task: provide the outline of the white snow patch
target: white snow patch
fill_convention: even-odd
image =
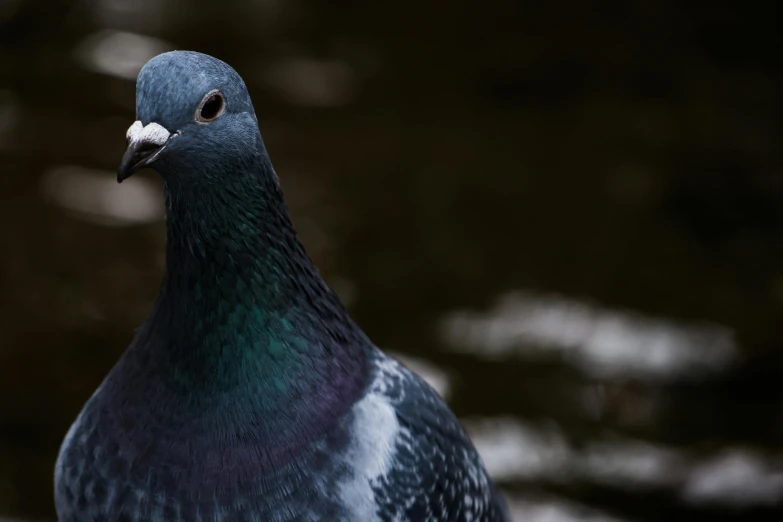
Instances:
[[[109,30],[103,30],[87,37],[77,48],[75,52],[77,60],[84,66],[90,70],[128,80],[134,80],[144,64],[153,57],[161,53],[172,49],[172,45],[162,40],[144,35],[128,32]]]
[[[164,218],[164,210],[158,188],[153,181],[140,177],[133,177],[125,181],[122,186],[117,184],[115,172],[90,169],[78,166],[59,166],[45,173],[41,181],[41,191],[44,197],[62,207],[75,212],[75,216],[95,224],[106,226],[129,226],[157,222]]]
[[[556,295],[537,295],[525,292],[511,292],[500,299],[494,308],[485,313],[459,311],[451,313],[441,321],[441,334],[445,342],[455,350],[474,353],[483,357],[496,358],[514,355],[531,358],[539,358],[554,355],[598,378],[625,376],[671,380],[680,377],[723,370],[739,358],[733,330],[721,325],[708,323],[682,324],[667,319],[650,317],[628,311],[607,309],[585,302]]]
[[[783,501],[783,468],[779,459],[772,459],[752,451],[740,448],[727,451],[701,464],[692,471],[683,489],[683,497],[692,504],[744,505],[770,505]]]

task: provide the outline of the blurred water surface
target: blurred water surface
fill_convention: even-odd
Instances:
[[[238,69],[249,86],[265,139],[303,241],[325,277],[373,339],[426,377],[461,417],[521,522],[780,520],[783,513],[783,335],[779,326],[783,303],[783,174],[781,167],[780,9],[720,2],[701,7],[674,1],[589,3],[510,0],[453,3],[266,0],[221,3],[179,0],[4,0],[0,10],[0,516],[52,520],[52,466],[65,430],[149,313],[162,275],[165,234],[160,183],[149,171],[117,187],[114,175],[134,113],[134,76],[148,58],[167,49],[192,49],[216,55]]]

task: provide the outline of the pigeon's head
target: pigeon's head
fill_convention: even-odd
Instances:
[[[165,178],[174,181],[176,176],[189,176],[194,179],[177,181],[193,182],[213,175],[215,165],[236,170],[252,161],[263,148],[252,103],[242,78],[227,64],[211,56],[189,51],[173,51],[156,56],[146,63],[138,75],[136,91],[136,120],[126,133],[128,147],[118,171],[118,181],[122,181],[138,170],[150,165]]]

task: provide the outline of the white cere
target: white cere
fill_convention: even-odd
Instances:
[[[128,144],[139,142],[160,146],[164,145],[170,137],[169,131],[159,124],[152,122],[145,126],[139,121],[135,121],[129,128],[126,133],[126,137]]]

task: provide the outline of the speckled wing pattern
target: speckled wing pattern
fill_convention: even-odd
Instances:
[[[414,373],[379,351],[373,362],[377,372],[371,393],[380,393],[394,408],[399,424],[393,450],[393,457],[390,469],[373,483],[379,521],[451,522],[511,522],[504,501],[489,478],[478,454],[454,415],[436,393]]]

